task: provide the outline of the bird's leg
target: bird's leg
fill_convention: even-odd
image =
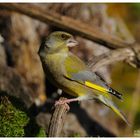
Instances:
[[[61,105],[67,103],[74,102],[75,101],[79,101],[79,98],[73,98],[71,99],[59,100],[55,102],[55,107],[57,105]]]

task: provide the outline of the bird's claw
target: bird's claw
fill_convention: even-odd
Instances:
[[[59,100],[55,102],[55,108],[57,105],[61,105],[65,104],[65,105],[68,111],[70,108],[68,104],[69,102],[66,100]]]

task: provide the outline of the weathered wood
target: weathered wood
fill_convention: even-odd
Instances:
[[[69,108],[68,104],[64,104],[62,105],[56,105],[54,112],[50,121],[50,124],[48,134],[49,137],[58,137],[62,136],[61,134],[65,119],[67,113],[69,109]],[[67,99],[63,97],[58,100],[63,100]]]

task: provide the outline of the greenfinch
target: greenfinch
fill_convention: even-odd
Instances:
[[[84,100],[95,99],[100,101],[104,104],[110,108],[118,115],[127,123],[127,119],[113,102],[111,99],[111,95],[113,95],[120,99],[122,99],[122,94],[119,93],[107,85],[104,80],[95,73],[94,73],[86,66],[82,60],[75,55],[73,54],[69,51],[69,47],[73,47],[78,45],[78,43],[73,37],[71,34],[61,31],[57,31],[52,33],[46,39],[44,44],[40,46],[39,53],[39,54],[45,74],[48,79],[53,85],[76,98],[68,99],[67,99],[63,101],[57,101],[56,104],[60,104],[69,103],[75,101],[80,101]]]

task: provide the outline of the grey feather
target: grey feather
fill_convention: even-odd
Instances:
[[[93,71],[83,70],[85,71],[81,71],[77,73],[71,73],[71,80],[77,81],[83,84],[84,84],[85,81],[88,81],[93,83],[94,84],[100,85],[101,86],[107,89],[109,91],[107,92],[115,96],[119,99],[122,99],[122,94],[121,94],[107,85],[107,83],[99,76],[95,73],[91,72]]]
[[[99,76],[92,72],[87,70],[83,70],[85,71],[81,71],[77,73],[71,74],[71,76],[72,80],[76,80],[82,82],[89,81],[93,83],[104,87],[107,88],[107,85],[106,84]]]

